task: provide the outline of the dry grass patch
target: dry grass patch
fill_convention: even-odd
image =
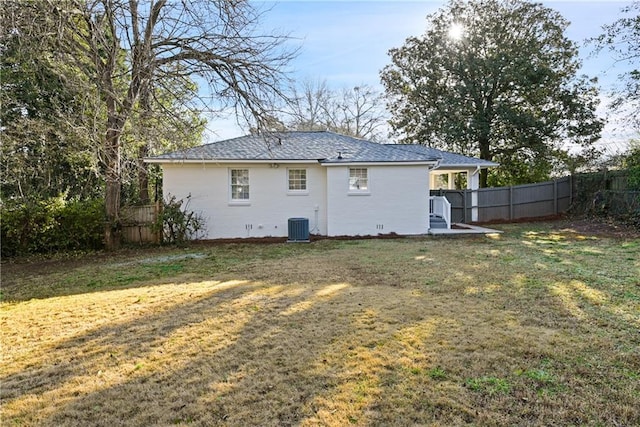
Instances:
[[[127,255],[126,259],[85,258],[81,260],[3,266],[3,300],[0,310],[2,353],[0,372],[3,425],[118,425],[125,420],[128,425],[425,425],[631,425],[640,424],[640,280],[640,240],[578,234],[564,223],[506,225],[500,237],[335,241],[322,241],[307,245],[214,245]]]

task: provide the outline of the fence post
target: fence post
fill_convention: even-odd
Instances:
[[[513,196],[513,186],[509,186],[509,220],[513,220],[514,213]]]
[[[463,210],[463,222],[468,222],[467,217],[468,219],[467,212],[467,191],[469,190],[463,190],[462,194]]]
[[[573,174],[572,174],[568,176],[569,190],[569,202],[568,209],[570,209],[572,208],[573,200]]]
[[[154,205],[154,219],[153,217],[154,224],[158,224],[160,218],[162,214],[162,208],[163,208],[161,199],[157,199]],[[158,244],[162,243],[163,230],[162,229],[162,223],[160,226],[156,228],[154,239],[155,243]]]
[[[557,185],[558,187],[558,183],[557,179],[553,179],[553,198],[554,214],[557,215],[558,213],[558,190]]]

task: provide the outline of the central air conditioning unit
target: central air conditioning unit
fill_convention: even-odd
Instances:
[[[288,218],[288,242],[310,242],[309,235],[309,222],[308,218]]]

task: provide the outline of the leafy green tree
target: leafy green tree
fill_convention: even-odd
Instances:
[[[635,191],[640,191],[640,141],[632,141],[628,152],[624,154],[622,161],[622,166],[628,171],[628,189]]]
[[[54,46],[55,40],[52,22],[40,8],[42,3],[25,1],[7,1],[0,2],[0,125],[2,170],[0,187],[3,203],[44,200],[64,194],[71,198],[88,198],[97,196],[102,188],[91,138],[87,131],[87,119],[97,113],[91,102],[96,92],[86,91],[87,83],[78,70],[68,66],[56,57]]]
[[[593,40],[599,50],[607,49],[615,55],[617,61],[631,66],[629,70],[621,74],[619,78],[621,84],[614,93],[613,108],[626,114],[629,123],[640,131],[640,7],[640,1],[636,0],[621,10],[623,16],[613,23],[603,27],[603,34]]]
[[[27,199],[33,202],[42,201],[64,194],[67,199],[86,199],[100,196],[104,189],[99,144],[93,144],[104,132],[104,111],[97,92],[88,81],[85,74],[73,64],[61,61],[55,54],[56,36],[53,20],[47,16],[44,2],[19,0],[1,2],[2,22],[0,26],[0,45],[3,53],[0,59],[0,97],[3,107],[0,111],[2,142],[2,196],[5,201],[14,200],[19,204]],[[123,191],[122,195],[124,203],[149,202],[148,166],[141,160],[146,156],[199,144],[205,122],[198,109],[188,104],[196,85],[188,78],[171,79],[166,77],[152,82],[149,89],[134,107],[131,120],[124,132],[122,156]],[[125,76],[125,53],[123,50],[118,60],[118,67]],[[122,89],[124,82],[117,85]]]
[[[581,152],[573,153],[562,150],[558,151],[554,160],[554,171],[555,175],[560,175],[568,172],[571,175],[578,173],[594,171],[600,169],[603,165],[603,157],[604,155],[603,150],[593,145],[592,147],[583,149]]]
[[[564,35],[568,23],[559,13],[538,3],[521,0],[498,0],[472,1],[452,0],[447,6],[428,16],[427,31],[420,37],[409,37],[403,46],[390,50],[391,64],[382,69],[381,78],[386,89],[388,108],[392,113],[391,126],[401,142],[425,144],[501,163],[489,178],[486,169],[481,175],[481,185],[500,183],[514,184],[537,181],[547,178],[553,166],[552,161],[567,143],[588,147],[598,138],[603,124],[596,116],[597,92],[595,81],[577,75],[580,65],[576,44]]]

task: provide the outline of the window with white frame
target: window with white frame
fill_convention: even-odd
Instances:
[[[288,190],[292,192],[301,192],[307,190],[307,169],[288,169]]]
[[[368,168],[349,168],[349,191],[368,191]]]
[[[250,193],[249,192],[249,169],[230,169],[230,179],[231,201],[248,201]]]

